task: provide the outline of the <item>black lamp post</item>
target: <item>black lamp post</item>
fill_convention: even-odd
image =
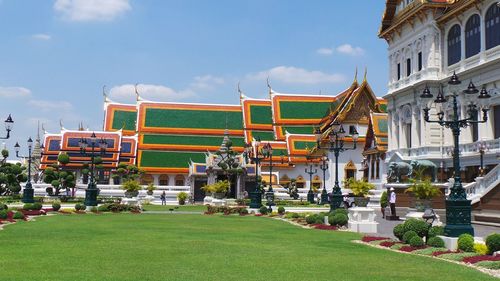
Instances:
[[[420,97],[424,100],[429,101],[424,110],[424,120],[429,123],[436,123],[444,127],[451,129],[454,139],[453,157],[454,175],[454,182],[446,201],[446,213],[447,223],[445,229],[445,235],[457,238],[460,234],[467,233],[474,235],[474,230],[471,224],[471,201],[467,200],[465,191],[462,185],[459,151],[459,137],[461,128],[465,128],[472,124],[486,122],[488,109],[486,107],[482,107],[483,121],[477,121],[478,107],[472,98],[468,106],[468,117],[463,119],[459,115],[459,108],[457,100],[459,93],[455,90],[451,90],[449,96],[445,96],[442,90],[440,90],[435,100],[438,120],[430,120],[429,114],[430,108],[429,109],[430,102],[433,97],[427,85]],[[445,113],[442,108],[443,104],[448,102],[448,97],[452,97],[452,113],[448,120],[445,120]],[[463,91],[466,97],[473,97],[479,92],[471,81],[467,89]],[[451,87],[457,86],[462,83],[454,72],[447,84]],[[484,86],[477,98],[482,101],[490,97]]]
[[[97,185],[95,181],[94,170],[96,165],[95,160],[95,149],[97,145],[100,150],[101,155],[105,154],[107,147],[107,143],[102,137],[100,141],[98,141],[94,131],[90,138],[90,143],[91,151],[90,155],[91,159],[90,168],[90,179],[86,190],[85,197],[85,202],[84,202],[86,206],[97,206],[97,196],[99,192]],[[87,155],[87,149],[89,144],[86,138],[80,138],[79,144],[80,150],[82,154]]]
[[[310,178],[309,185],[309,190],[307,196],[307,201],[312,204],[314,203],[314,193],[312,189],[312,175],[317,173],[317,169],[314,169],[313,171],[313,164],[311,161],[309,164],[309,171],[306,167],[305,172],[305,173],[309,174],[309,180]],[[312,158],[308,157],[308,161],[309,160]]]
[[[31,170],[32,156],[31,158],[33,141],[30,136],[27,142],[28,148],[28,174],[27,181],[23,190],[23,197],[22,202],[27,203],[34,203],[34,189],[32,188],[31,177]],[[15,146],[16,157],[20,157],[19,155],[20,145],[16,142]]]
[[[13,129],[13,124],[14,122],[10,114],[9,114],[7,118],[4,122],[5,124],[5,128],[7,132],[7,135],[4,137],[0,137],[0,139],[9,139],[11,130]]]
[[[321,169],[323,173],[323,189],[321,195],[321,199],[320,204],[323,205],[329,203],[327,190],[326,189],[326,172],[329,168],[328,162],[329,160],[327,156],[325,155],[324,154],[321,158],[320,170]]]
[[[477,144],[477,151],[479,152],[480,156],[480,176],[484,176],[484,171],[483,160],[485,152],[489,149],[488,145],[483,141],[482,141]]]
[[[273,148],[269,142],[263,146],[263,154],[265,158],[269,158],[270,162],[270,170],[269,187],[267,192],[266,193],[266,200],[268,207],[269,211],[272,212],[272,207],[274,204],[274,192],[272,186],[272,179],[273,161],[272,156],[273,152]]]
[[[250,208],[260,208],[262,205],[262,198],[261,187],[260,185],[261,181],[259,173],[259,167],[262,159],[266,158],[267,151],[264,150],[264,147],[260,152],[259,147],[261,142],[259,137],[253,142],[254,146],[249,144],[246,146],[244,154],[245,159],[255,163],[256,167],[256,187],[254,191],[250,192]]]
[[[335,183],[332,192],[332,198],[330,202],[330,207],[331,211],[333,211],[341,206],[342,202],[342,195],[341,190],[339,185],[338,174],[338,160],[340,153],[349,150],[355,150],[357,146],[357,142],[359,135],[355,128],[351,133],[351,137],[353,140],[353,147],[349,148],[344,147],[344,140],[346,133],[343,127],[339,122],[335,121],[331,126],[331,130],[329,136],[329,146],[326,148],[330,151],[334,153],[335,159]],[[321,133],[318,128],[315,133],[317,142],[317,147],[320,148],[321,138]]]

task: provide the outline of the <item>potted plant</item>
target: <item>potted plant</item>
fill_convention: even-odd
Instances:
[[[206,185],[202,187],[202,189],[206,194],[211,193],[214,198],[219,199],[223,199],[229,189],[230,185],[228,180],[223,180],[225,181],[220,181],[213,184]]]
[[[368,197],[367,196],[370,190],[374,189],[374,185],[368,182],[361,180],[357,180],[353,178],[349,178],[346,183],[346,187],[351,190],[354,196],[355,203],[357,207],[366,207],[368,203],[370,198]]]
[[[426,178],[423,180],[413,179],[410,187],[405,190],[405,192],[411,192],[415,199],[415,207],[419,212],[423,212],[426,208],[430,208],[432,204],[432,198],[433,198],[441,194],[441,191],[436,186],[432,185],[430,178]]]
[[[141,187],[137,181],[133,180],[128,180],[122,184],[122,189],[125,190],[125,196],[128,198],[136,197],[139,193],[139,190],[141,190]]]
[[[149,196],[153,195],[154,190],[156,190],[156,186],[152,183],[148,184],[148,185],[146,189],[147,189],[147,195],[151,195]]]
[[[113,174],[112,177],[114,186],[115,185],[119,185],[120,183],[121,176],[118,174]]]
[[[179,205],[185,205],[185,202],[188,197],[188,194],[185,192],[179,192],[177,195],[177,197]]]

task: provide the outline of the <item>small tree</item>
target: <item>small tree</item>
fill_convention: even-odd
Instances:
[[[27,177],[24,173],[27,167],[22,167],[20,163],[15,164],[7,163],[2,163],[0,167],[0,195],[4,195],[17,194],[21,191],[21,183],[27,181]]]
[[[62,189],[66,190],[69,188],[74,188],[76,185],[75,176],[73,172],[69,171],[63,171],[60,166],[56,165],[51,166],[53,167],[47,167],[44,171],[44,182],[50,184],[54,187],[56,197]]]

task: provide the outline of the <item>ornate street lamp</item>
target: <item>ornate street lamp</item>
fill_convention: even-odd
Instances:
[[[457,99],[459,95],[458,91],[454,89],[450,89],[449,95],[445,96],[442,90],[440,90],[434,102],[436,106],[438,120],[430,120],[429,111],[430,102],[433,97],[427,85],[420,97],[425,101],[424,116],[424,120],[429,123],[436,123],[443,127],[451,129],[454,139],[453,157],[454,177],[454,182],[446,201],[446,218],[445,236],[458,237],[460,234],[467,233],[474,235],[474,230],[471,224],[471,200],[467,200],[465,191],[462,185],[460,162],[459,153],[459,137],[461,128],[465,128],[472,124],[483,123],[487,122],[487,116],[488,108],[484,105],[481,110],[483,114],[482,121],[477,121],[478,106],[475,102],[474,97],[479,92],[471,80],[467,88],[463,92],[467,100],[469,98],[468,113],[468,117],[461,119],[459,112],[459,108]],[[445,120],[445,114],[442,105],[449,102],[449,97],[451,97],[452,114]],[[458,86],[462,83],[454,72],[448,83],[450,88]],[[490,97],[484,86],[476,98],[483,101]]]
[[[108,144],[102,137],[98,142],[94,131],[90,138],[90,143],[91,151],[90,156],[91,160],[90,165],[90,179],[85,194],[85,202],[84,202],[86,206],[97,206],[97,196],[99,192],[95,179],[94,170],[96,165],[95,160],[95,148],[98,147],[101,155],[105,155]],[[89,145],[86,138],[82,137],[79,141],[80,152],[84,155],[88,155],[87,153],[87,149]]]
[[[343,127],[339,122],[335,121],[331,126],[331,130],[329,136],[329,145],[327,148],[329,151],[334,153],[335,159],[335,183],[332,192],[332,197],[330,203],[330,207],[331,211],[333,211],[341,206],[343,200],[338,178],[338,160],[340,153],[349,150],[355,150],[357,147],[357,142],[359,135],[355,127],[351,133],[351,137],[353,141],[353,147],[349,148],[344,146],[344,138],[346,137],[346,133]],[[321,149],[321,133],[318,128],[315,133],[316,135],[317,147]]]
[[[309,164],[309,171],[306,167],[305,172],[305,173],[309,174],[309,190],[307,196],[307,201],[312,204],[314,203],[314,194],[312,188],[312,175],[317,173],[317,169],[314,169],[313,171],[313,164],[311,161]],[[308,160],[312,159],[310,158],[312,157],[308,157]]]
[[[328,194],[326,190],[326,172],[329,168],[328,162],[329,160],[327,156],[325,155],[324,154],[321,158],[321,162],[320,166],[319,166],[323,173],[323,189],[321,195],[321,199],[320,204],[323,205],[329,203],[328,196]]]
[[[10,114],[9,114],[7,118],[4,122],[5,124],[5,128],[7,132],[7,135],[4,137],[0,137],[0,139],[9,139],[11,130],[13,129],[13,124],[14,122]]]
[[[487,150],[489,150],[489,147],[486,142],[482,141],[478,143],[476,148],[480,155],[480,176],[484,176],[484,170],[483,161],[484,155]]]
[[[31,175],[32,151],[33,141],[30,136],[27,142],[28,150],[28,174],[27,181],[23,190],[23,197],[22,202],[27,203],[34,203],[34,191],[32,187],[31,179]],[[20,158],[19,157],[20,146],[18,142],[17,141],[14,147],[16,153],[16,157]]]
[[[261,181],[259,173],[259,167],[262,159],[264,159],[268,157],[267,151],[263,148],[261,151],[259,148],[261,141],[259,137],[253,142],[254,146],[247,144],[245,149],[244,156],[247,161],[249,160],[256,165],[256,187],[254,191],[250,192],[250,208],[261,208],[262,204]]]
[[[272,159],[273,149],[270,143],[268,142],[269,143],[265,144],[262,151],[265,158],[269,158],[270,162],[270,169],[269,187],[267,192],[266,193],[266,200],[268,207],[269,211],[272,212],[272,207],[274,204],[274,192],[272,186],[272,179],[273,161]]]

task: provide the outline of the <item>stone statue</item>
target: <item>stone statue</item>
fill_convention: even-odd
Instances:
[[[431,161],[427,160],[412,160],[410,163],[410,170],[408,174],[409,177],[412,176],[416,175],[416,173],[421,172],[423,176],[430,173],[431,180],[433,183],[436,179],[437,170],[437,166]]]
[[[411,167],[408,163],[404,162],[393,162],[389,164],[387,176],[389,181],[393,181],[394,180],[399,183],[402,179],[401,177],[404,175],[408,175],[410,171]]]

